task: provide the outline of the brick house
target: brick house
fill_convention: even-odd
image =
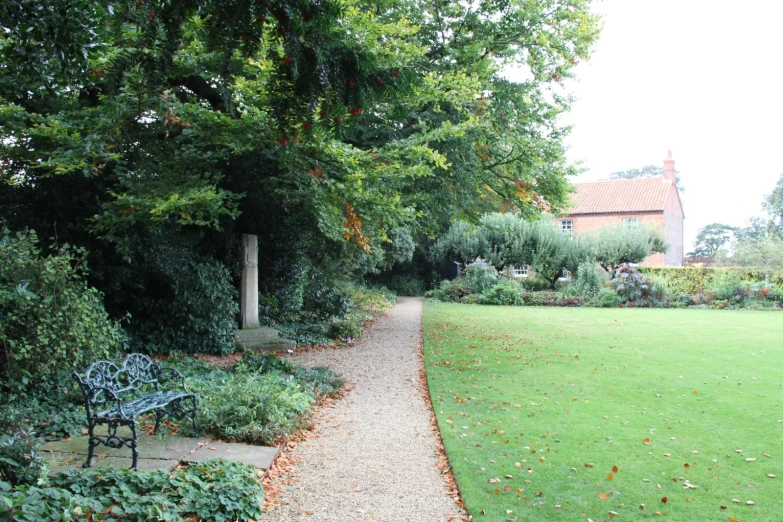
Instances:
[[[664,164],[664,177],[601,181],[575,184],[576,192],[571,196],[572,204],[568,215],[556,218],[562,233],[577,234],[607,225],[619,223],[636,223],[651,224],[661,230],[669,248],[665,254],[657,253],[649,256],[640,264],[644,266],[657,266],[661,265],[684,266],[684,251],[683,228],[684,214],[676,183],[674,163],[670,150]]]

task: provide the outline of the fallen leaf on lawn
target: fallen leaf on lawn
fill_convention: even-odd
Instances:
[[[598,496],[600,500],[606,500],[608,498],[606,493],[602,492],[600,492]]]

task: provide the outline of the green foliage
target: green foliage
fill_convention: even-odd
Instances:
[[[689,257],[713,257],[721,249],[729,244],[735,236],[737,229],[734,227],[718,223],[713,223],[707,225],[698,231],[694,245],[694,250],[686,255]]]
[[[64,370],[53,374],[44,382],[35,387],[24,390],[17,393],[0,396],[0,431],[9,431],[30,429],[43,438],[49,439],[80,435],[86,426],[83,396],[69,370]]]
[[[647,165],[640,168],[633,168],[621,171],[614,172],[609,175],[609,179],[613,180],[628,179],[635,179],[655,177],[664,178],[664,168],[656,165]],[[675,176],[677,188],[680,192],[684,192],[685,188],[681,185],[681,181],[678,171]]]
[[[450,302],[459,302],[464,297],[470,294],[472,289],[466,285],[464,279],[459,279],[455,280],[443,280],[433,292],[433,297],[439,301]]]
[[[582,238],[594,259],[608,272],[612,272],[614,268],[623,263],[639,263],[652,253],[665,252],[667,247],[659,231],[651,227],[642,226],[641,224],[629,226],[621,224],[602,227],[583,235]]]
[[[519,285],[512,281],[504,280],[485,290],[477,297],[477,304],[494,305],[524,305],[524,289]]]
[[[589,301],[590,305],[603,308],[614,308],[619,307],[622,303],[621,297],[614,290],[607,288],[601,288],[598,294]]]
[[[6,386],[24,387],[44,381],[63,368],[78,368],[96,359],[108,357],[122,346],[125,338],[119,324],[110,320],[103,306],[101,294],[85,282],[87,274],[84,251],[66,246],[44,257],[37,246],[37,238],[34,232],[20,232],[14,235],[4,230],[0,236],[0,361],[0,373]]]
[[[177,368],[186,376],[188,387],[199,395],[199,414],[198,421],[200,428],[216,437],[243,442],[270,444],[280,437],[304,425],[306,416],[317,397],[336,393],[343,385],[343,380],[327,368],[303,369],[272,354],[256,354],[246,351],[241,362],[233,366],[219,368],[205,364],[191,358],[171,359],[167,363]]]
[[[399,296],[423,296],[427,285],[424,281],[413,275],[403,274],[396,274],[383,281],[383,286],[392,292]]]
[[[705,291],[710,285],[712,280],[717,277],[726,277],[722,274],[734,274],[738,279],[754,282],[763,282],[765,278],[765,273],[757,268],[725,267],[637,267],[640,272],[649,276],[661,276],[665,278],[672,294],[684,293],[690,295],[695,295]],[[770,272],[770,282],[776,285],[783,285],[783,270],[774,270]]]
[[[42,456],[37,452],[38,442],[33,432],[29,430],[23,430],[8,434],[0,435],[0,481],[8,482],[13,486],[38,484],[46,478],[47,467]]]
[[[48,487],[21,487],[13,489],[0,488],[0,505],[4,504],[13,514],[14,521],[70,520],[88,517],[93,521],[129,520],[158,520],[173,521],[194,518],[200,520],[262,520],[263,490],[255,469],[246,465],[219,459],[211,459],[170,472],[165,470],[143,471],[109,468],[97,471],[69,468],[53,476]]]
[[[582,263],[578,266],[574,287],[578,295],[588,298],[596,296],[605,285],[605,277],[597,263],[587,263]]]
[[[648,307],[660,306],[664,298],[662,290],[657,288],[653,282],[638,271],[635,267],[624,264],[621,264],[615,272],[615,276],[612,281],[616,292],[620,299],[622,304],[629,306]]]
[[[479,294],[490,288],[499,282],[500,277],[497,271],[492,265],[482,262],[475,262],[466,267],[463,277],[464,281],[462,284],[470,288],[472,293]]]
[[[272,444],[279,437],[287,434],[300,427],[315,398],[296,381],[282,378],[280,374],[272,373],[263,374],[255,372],[236,371],[224,373],[220,378],[211,378],[207,381],[189,380],[189,388],[199,395],[199,425],[201,429],[219,438],[241,442]]]
[[[582,306],[585,300],[577,296],[567,296],[561,295],[554,291],[548,290],[549,291],[526,292],[523,296],[524,304],[530,306],[546,306],[569,307],[575,307]]]
[[[236,325],[236,315],[239,311],[237,291],[225,266],[213,261],[201,262],[180,258],[165,258],[166,250],[158,258],[158,267],[162,276],[155,294],[145,296],[136,306],[143,306],[143,316],[131,330],[133,337],[132,347],[136,350],[149,353],[196,353],[223,354],[234,353],[236,346],[233,336]]]
[[[764,201],[763,206],[765,212],[771,216],[771,220],[775,227],[778,235],[780,235],[783,230],[783,175],[781,175],[776,185],[771,194],[767,195]]]

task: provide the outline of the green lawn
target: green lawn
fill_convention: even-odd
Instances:
[[[697,521],[783,521],[783,313],[772,312],[694,310],[503,307],[447,304],[427,301],[424,312],[425,356],[431,395],[445,445],[467,507],[476,521],[644,520]]]

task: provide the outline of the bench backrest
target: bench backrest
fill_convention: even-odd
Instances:
[[[129,354],[120,366],[110,361],[98,361],[89,366],[83,378],[77,374],[76,377],[82,388],[89,403],[96,404],[105,402],[107,393],[102,389],[107,389],[117,395],[137,390],[146,384],[151,384],[158,388],[158,375],[161,368],[146,355],[140,354]]]

